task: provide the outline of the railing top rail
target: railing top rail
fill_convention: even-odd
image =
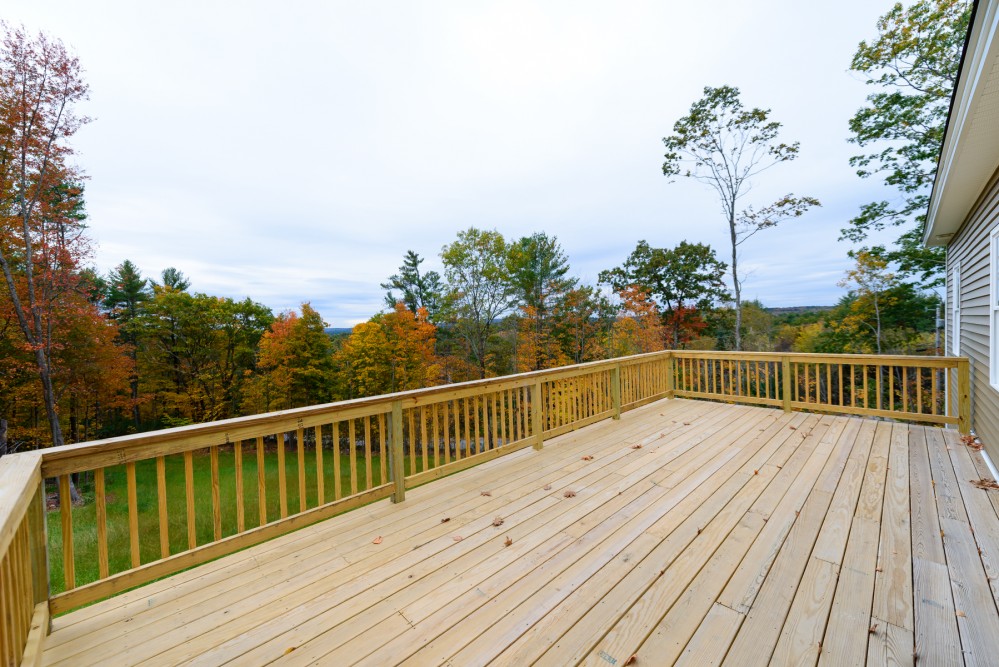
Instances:
[[[233,442],[249,436],[244,434],[254,430],[263,431],[270,427],[277,429],[286,424],[293,426],[299,420],[335,415],[341,413],[373,414],[388,413],[393,402],[400,401],[407,407],[446,399],[455,394],[468,395],[478,389],[502,389],[529,385],[540,379],[551,379],[595,371],[620,364],[626,365],[671,355],[669,350],[512,375],[496,377],[305,407],[128,435],[43,449],[41,452],[45,465],[102,454],[110,454],[135,447],[159,445],[189,441],[196,448],[225,441]]]
[[[968,361],[968,357],[942,356],[850,354],[834,353],[818,353],[776,352],[676,350],[671,352],[675,357],[714,358],[732,358],[776,361],[786,358],[798,362],[833,362],[865,364],[872,365],[878,364],[885,365],[889,364],[932,367],[956,367],[959,363]]]
[[[26,452],[28,453],[10,454],[0,458],[0,556],[5,553],[9,544],[20,524],[41,481],[40,471],[42,458],[38,452]]]

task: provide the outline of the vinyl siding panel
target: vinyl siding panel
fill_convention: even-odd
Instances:
[[[991,386],[989,374],[990,340],[990,235],[999,223],[999,171],[992,178],[962,227],[948,246],[947,265],[946,351],[951,355],[954,322],[951,304],[954,265],[960,263],[960,294],[961,312],[960,353],[971,360],[971,395],[972,427],[981,438],[991,458],[999,463],[999,392]],[[951,374],[950,383],[956,383],[956,378]]]

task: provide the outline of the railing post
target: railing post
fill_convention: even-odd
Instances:
[[[542,381],[538,379],[533,386],[531,394],[531,403],[532,435],[535,437],[534,450],[542,450],[544,438],[543,431],[543,415],[544,403],[542,399]]]
[[[394,504],[404,501],[405,495],[404,442],[402,406],[400,401],[393,401],[391,415],[389,433],[389,454],[390,477],[394,485],[392,500]]]
[[[958,418],[958,429],[961,434],[969,434],[971,430],[970,397],[970,374],[969,361],[966,357],[958,360],[957,365],[957,396]]]
[[[667,365],[666,374],[666,394],[668,399],[673,399],[675,396],[675,357],[673,351],[669,351],[666,361]]]
[[[621,366],[617,364],[612,368],[611,377],[611,392],[613,412],[613,419],[618,420],[621,416]]]
[[[783,410],[786,412],[791,412],[791,390],[792,384],[790,358],[785,355],[782,358],[782,370],[781,379]]]

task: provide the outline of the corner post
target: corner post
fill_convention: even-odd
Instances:
[[[612,369],[611,374],[611,392],[613,412],[613,419],[620,420],[622,410],[621,403],[621,368],[620,364],[616,364]]]
[[[957,394],[958,420],[958,429],[961,434],[969,434],[971,430],[970,379],[970,373],[969,360],[966,358],[960,358],[957,362]]]
[[[402,406],[400,401],[393,401],[391,415],[389,432],[390,472],[390,477],[394,485],[392,503],[399,503],[405,500],[405,484],[403,423]]]
[[[669,351],[666,360],[666,395],[669,400],[675,398],[675,355],[674,351]]]
[[[792,384],[790,358],[786,355],[782,355],[781,361],[782,365],[781,381],[783,408],[784,412],[791,413],[791,390]]]
[[[542,380],[539,378],[532,387],[531,394],[531,433],[535,440],[533,447],[536,450],[542,450],[544,438],[543,431],[543,417],[544,403],[542,399]]]

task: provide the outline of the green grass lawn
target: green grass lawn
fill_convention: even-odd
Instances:
[[[105,468],[105,482],[109,567],[111,574],[131,568],[128,520],[126,469],[124,465]],[[87,474],[78,487],[85,502],[72,510],[74,558],[77,587],[95,580],[99,577],[93,477]],[[155,459],[136,463],[137,505],[141,562],[146,563],[160,558],[159,518]],[[172,554],[188,550],[188,537],[184,461],[182,454],[165,457],[170,548]],[[194,453],[195,522],[198,545],[205,544],[214,540],[212,501],[211,465],[208,450]],[[235,455],[232,447],[220,449],[219,460],[222,536],[228,536],[237,533]],[[260,525],[257,483],[257,458],[253,446],[244,448],[242,493],[245,510],[245,529]],[[55,594],[65,590],[60,511],[56,509],[48,514],[51,592]],[[278,454],[272,449],[264,457],[267,521],[280,518]],[[289,516],[300,511],[297,448],[290,446],[286,450],[287,506]],[[318,505],[315,451],[308,445],[305,455],[306,501],[309,509]],[[323,466],[325,502],[332,502],[334,491],[334,458],[332,449],[324,449]],[[341,498],[351,494],[349,455],[340,453]],[[357,450],[357,491],[366,490],[366,472],[363,450]],[[371,456],[372,487],[382,484],[379,454]],[[416,457],[416,472],[422,471],[422,460]],[[405,458],[406,475],[410,474],[410,457]]]

